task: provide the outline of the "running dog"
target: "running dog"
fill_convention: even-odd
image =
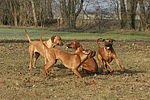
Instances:
[[[113,45],[113,41],[116,41],[113,39],[103,39],[104,43],[104,47],[101,48],[98,43],[98,40],[103,38],[100,38],[96,40],[97,45],[98,49],[97,54],[97,58],[100,63],[101,67],[103,68],[103,72],[106,73],[108,73],[107,66],[109,67],[110,71],[110,72],[114,72],[114,71],[110,65],[109,63],[114,59],[117,65],[120,67],[121,71],[125,71],[124,70],[120,64],[118,59],[117,58],[116,54],[112,46]],[[104,66],[104,62],[102,61],[105,61],[105,68]]]

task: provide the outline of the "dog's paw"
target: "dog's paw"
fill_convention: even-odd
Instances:
[[[107,74],[108,74],[108,71],[107,70],[103,70],[104,73]]]

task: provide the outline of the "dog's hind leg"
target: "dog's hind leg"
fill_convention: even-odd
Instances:
[[[47,77],[48,70],[47,72],[47,70],[53,66],[56,62],[57,61],[49,61],[48,63],[44,65],[44,69],[43,69],[46,79]]]
[[[33,62],[33,67],[36,68],[36,60],[39,58],[40,54],[41,53],[35,52],[35,54]]]
[[[32,68],[32,60],[34,53],[35,52],[30,52],[30,57],[29,70],[33,69]]]

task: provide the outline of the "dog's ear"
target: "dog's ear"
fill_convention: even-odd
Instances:
[[[92,53],[92,57],[94,57],[96,55],[96,51],[93,51]]]
[[[79,46],[80,48],[80,44],[76,44],[75,48],[76,50]]]
[[[52,43],[54,43],[54,40],[56,36],[54,34],[51,38]]]
[[[112,39],[112,40],[116,42],[116,40]]]

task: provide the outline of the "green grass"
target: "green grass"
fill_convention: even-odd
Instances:
[[[73,39],[82,40],[87,40],[85,39],[96,40],[98,38],[112,38],[118,40],[143,40],[147,41],[150,40],[150,34],[147,32],[128,31],[100,31],[97,33],[87,33],[81,32],[78,30],[68,30],[60,31],[54,30],[56,31],[49,31],[53,29],[43,28],[45,29],[41,28],[20,27],[16,28],[17,27],[10,27],[2,26],[4,27],[0,27],[0,40],[27,40],[26,34],[24,30],[26,29],[28,32],[31,39],[39,39],[40,35],[43,33],[47,32],[47,34],[43,36],[43,39],[49,39],[52,35],[56,35],[56,34],[61,36],[63,40],[75,40]]]
[[[105,75],[102,70],[97,60],[94,56],[99,66],[97,75],[92,75],[81,72],[80,67],[79,70],[84,79],[80,79],[69,70],[64,67],[59,61],[54,65],[54,72],[49,71],[50,74],[48,79],[45,78],[43,70],[44,58],[40,57],[37,61],[37,68],[29,71],[28,67],[29,63],[29,54],[28,49],[29,43],[0,43],[0,88],[0,95],[1,99],[25,99],[29,100],[38,99],[43,100],[47,99],[54,100],[56,99],[61,100],[74,100],[78,99],[89,100],[134,100],[141,99],[146,100],[150,99],[150,70],[149,66],[150,56],[150,42],[145,41],[139,42],[141,41],[136,42],[137,38],[140,40],[145,40],[146,36],[143,36],[141,31],[142,36],[136,37],[131,34],[127,35],[121,34],[122,30],[118,35],[114,30],[110,35],[108,32],[102,33],[93,33],[59,32],[55,31],[53,32],[48,29],[24,28],[16,28],[8,29],[8,27],[0,28],[0,34],[6,37],[5,39],[17,39],[21,40],[22,39],[27,40],[26,33],[25,35],[24,29],[27,29],[32,40],[33,39],[39,39],[40,34],[46,31],[49,33],[42,37],[46,39],[56,33],[58,33],[62,37],[64,44],[70,43],[70,41],[64,41],[68,39],[70,40],[75,39],[81,39],[96,40],[99,36],[104,38],[109,37],[113,38],[117,40],[124,40],[122,41],[116,41],[113,46],[117,54],[117,56],[122,66],[123,66],[126,72],[122,73],[119,68],[114,61],[110,63],[115,72]],[[84,49],[89,49],[97,51],[97,47],[95,41],[80,41]],[[57,46],[55,47],[73,54],[73,50],[70,49],[66,51],[64,46]],[[16,36],[12,35],[10,38],[9,34],[13,34],[16,33]],[[89,83],[94,80],[95,84],[91,84]],[[125,39],[130,40],[135,40],[129,42]],[[102,46],[103,44],[102,42],[98,43]],[[3,39],[1,36],[0,39]],[[7,35],[5,33],[6,31]]]

